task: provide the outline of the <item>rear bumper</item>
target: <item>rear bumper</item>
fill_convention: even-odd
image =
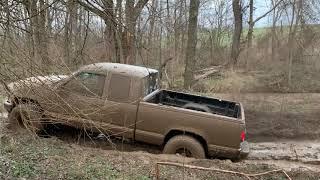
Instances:
[[[13,108],[13,103],[8,100],[7,99],[4,103],[4,107],[9,114],[12,110]]]
[[[242,159],[247,157],[250,151],[249,143],[246,141],[244,141],[240,143],[240,151],[239,158]]]
[[[247,157],[250,151],[249,143],[246,141],[240,143],[240,148],[238,149],[213,145],[209,145],[208,148],[208,155],[211,157],[220,157],[234,159],[243,159]]]

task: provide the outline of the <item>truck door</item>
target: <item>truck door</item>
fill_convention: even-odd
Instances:
[[[137,110],[137,106],[138,102],[137,100],[133,98],[132,91],[131,91],[134,86],[131,84],[136,84],[139,82],[134,82],[132,78],[124,74],[118,73],[113,73],[110,77],[108,88],[107,96],[107,100],[110,102],[117,103],[120,112],[118,118],[111,122],[118,126],[122,126],[121,131],[119,135],[124,136],[127,138],[132,138],[133,136],[133,129],[134,129]]]
[[[88,72],[81,72],[74,76],[70,78],[67,82],[57,89],[58,101],[54,103],[51,107],[49,111],[57,114],[57,116],[64,120],[67,124],[81,128],[88,128],[86,129],[94,128],[99,126],[99,120],[102,115],[106,105],[103,97],[104,91],[104,87],[106,80],[106,75]]]

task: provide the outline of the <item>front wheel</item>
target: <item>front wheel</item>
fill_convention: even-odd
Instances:
[[[163,153],[166,154],[179,154],[183,155],[187,157],[192,157],[202,159],[206,158],[205,151],[202,144],[196,139],[193,137],[185,135],[178,135],[173,137],[166,143],[166,144],[163,150]]]
[[[41,113],[36,105],[22,104],[20,104],[13,108],[8,117],[9,121],[9,129],[20,128],[18,127],[23,127],[30,131],[34,133],[38,133],[39,132],[43,129],[43,125],[41,122],[42,118],[42,114]]]

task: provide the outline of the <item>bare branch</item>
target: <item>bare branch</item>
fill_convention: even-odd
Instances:
[[[266,12],[262,15],[253,21],[253,25],[254,24],[266,16],[276,8],[278,7],[283,0],[280,0],[278,3],[273,6],[273,8],[272,8],[268,11]]]

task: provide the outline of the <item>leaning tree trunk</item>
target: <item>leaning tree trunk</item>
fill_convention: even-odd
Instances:
[[[192,84],[194,78],[193,76],[193,72],[195,64],[195,58],[197,39],[197,28],[198,14],[200,1],[198,0],[191,0],[190,2],[189,15],[188,34],[187,48],[186,53],[185,64],[184,83],[184,87],[186,88],[190,88]]]

